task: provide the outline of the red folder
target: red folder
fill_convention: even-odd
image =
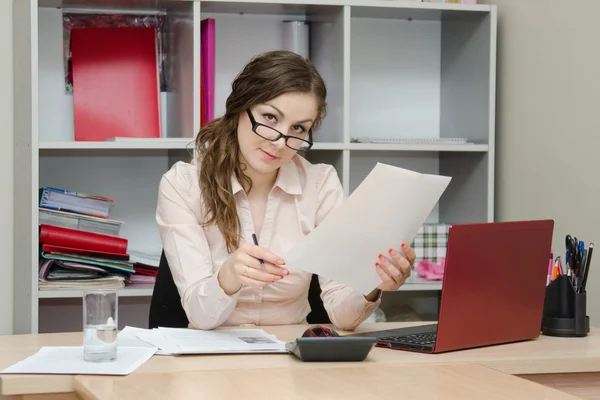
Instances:
[[[113,236],[78,230],[55,226],[42,224],[40,227],[39,242],[45,245],[56,246],[76,249],[99,253],[127,254],[128,241],[124,238]]]
[[[116,137],[161,138],[159,78],[157,64],[156,32],[154,28],[78,28],[71,31],[72,68],[73,72],[74,128],[75,141],[103,141]]]
[[[113,253],[101,251],[95,251],[91,250],[74,248],[54,245],[42,244],[42,251],[46,253],[58,253],[98,258],[114,260],[123,261],[130,261],[130,254]]]

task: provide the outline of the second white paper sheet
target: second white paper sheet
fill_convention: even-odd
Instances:
[[[378,254],[388,255],[388,248],[399,249],[402,242],[411,243],[420,228],[424,223],[450,182],[450,177],[418,173],[413,171],[384,164],[378,163],[358,187],[337,209],[333,210],[318,227],[298,242],[295,246],[282,256],[289,267],[311,272],[349,286],[360,293],[367,294],[380,284],[381,280],[375,268]]]

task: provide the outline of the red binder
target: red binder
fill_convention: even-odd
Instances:
[[[42,251],[46,253],[59,253],[73,255],[77,255],[89,257],[126,261],[130,261],[130,255],[128,254],[113,253],[101,251],[95,251],[68,247],[51,245],[46,244],[42,244]]]
[[[72,229],[50,225],[41,224],[40,227],[39,242],[43,245],[56,246],[64,248],[69,248],[83,250],[90,252],[120,254],[126,255],[128,243],[127,239],[119,237]],[[48,249],[53,247],[45,247]]]
[[[104,141],[111,138],[120,137],[155,138],[161,137],[159,78],[157,64],[156,32],[154,28],[78,28],[71,31],[74,110],[74,129],[76,141]]]

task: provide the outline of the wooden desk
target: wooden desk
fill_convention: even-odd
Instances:
[[[570,400],[577,398],[569,394],[475,364],[457,364],[387,365],[383,368],[374,364],[348,367],[271,369],[208,371],[156,374],[133,374],[127,377],[114,379],[90,376],[80,376],[75,379],[75,391],[85,400],[120,400],[139,399],[150,400],[175,399],[182,400],[204,398],[214,400],[275,398],[288,400],[301,399],[401,399],[418,400],[440,399],[451,400],[478,399]]]
[[[475,363],[509,374],[522,376],[586,398],[594,398],[600,391],[600,329],[593,328],[589,336],[582,338],[558,338],[543,336],[531,341],[432,355],[375,348],[363,363],[344,363],[344,367],[373,364]],[[289,355],[281,354],[264,355],[188,356],[183,357],[155,356],[132,374],[199,371],[250,369],[315,368],[316,363],[304,363]],[[77,346],[82,344],[82,333],[0,336],[0,370],[33,354],[43,346]],[[0,375],[0,395],[20,395],[46,393],[73,393],[73,377],[64,375]],[[276,335],[280,340],[289,341],[301,335],[308,326],[281,326],[277,327],[262,327],[268,332]],[[387,323],[383,324],[363,324],[356,330],[366,332],[376,330],[415,325],[415,323]],[[318,363],[319,368],[339,367],[340,363]],[[46,395],[47,400],[53,398]]]

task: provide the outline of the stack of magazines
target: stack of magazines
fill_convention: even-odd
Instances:
[[[38,278],[40,290],[93,287],[116,288],[124,287],[126,281],[135,273],[134,264],[127,252],[128,240],[123,238],[50,225],[42,224],[39,229],[40,256],[39,261],[39,274]]]
[[[48,187],[42,187],[40,191],[39,214],[39,224],[44,224],[97,233],[115,236],[119,236],[123,222],[109,219],[110,211],[114,201],[110,198],[91,195],[83,193]]]
[[[159,258],[138,253],[131,255],[127,252],[128,243],[127,239],[66,228],[42,224],[39,232],[40,252],[38,278],[39,290],[78,288],[120,288],[126,285],[141,285],[154,284],[158,269]]]

